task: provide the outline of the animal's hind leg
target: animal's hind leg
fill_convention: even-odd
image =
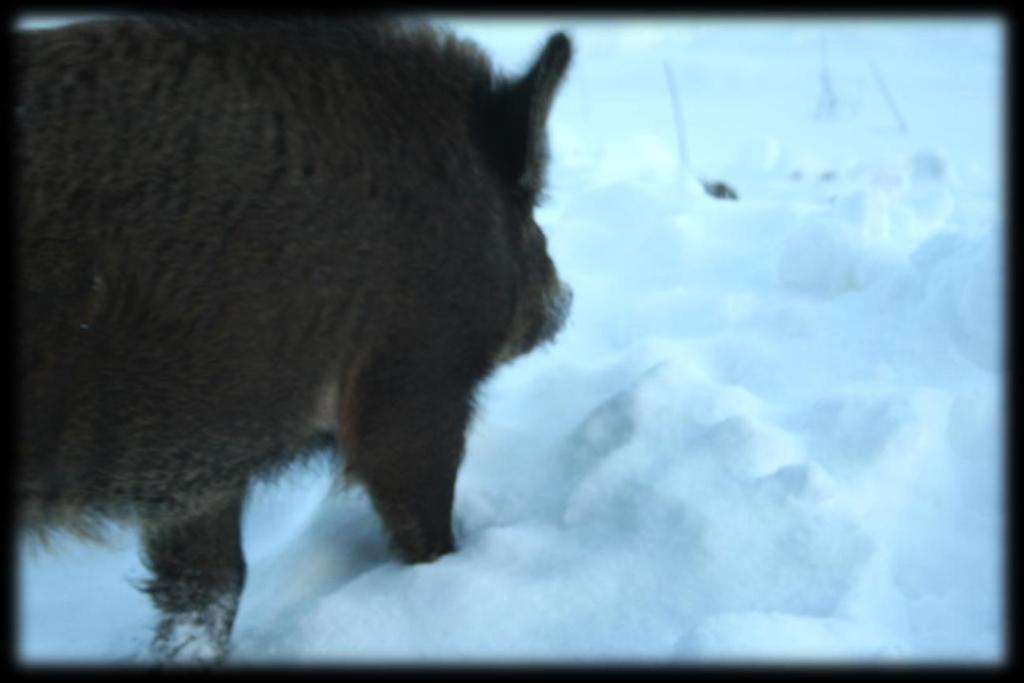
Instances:
[[[168,523],[144,523],[143,539],[146,563],[154,575],[144,588],[161,613],[152,643],[153,653],[160,661],[205,663],[221,661],[226,654],[232,627],[245,577],[245,565],[241,547],[240,526],[242,499],[241,495],[228,503],[204,514],[191,516]]]

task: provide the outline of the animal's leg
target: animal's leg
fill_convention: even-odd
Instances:
[[[462,368],[451,369],[415,360],[407,356],[385,355],[376,363],[365,364],[348,382],[341,404],[341,433],[346,452],[346,470],[365,484],[403,560],[410,562],[430,561],[455,549],[451,526],[451,517],[456,474],[463,453],[465,433],[471,410],[471,392],[473,383]]]
[[[208,663],[221,661],[228,652],[228,643],[245,576],[245,564],[241,548],[240,525],[242,498],[241,494],[228,503],[204,514],[160,524],[144,523],[143,537],[146,563],[154,575],[145,588],[161,614],[152,643],[153,654],[161,661],[187,663]]]

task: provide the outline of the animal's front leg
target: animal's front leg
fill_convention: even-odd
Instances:
[[[341,406],[341,430],[346,452],[346,469],[365,485],[403,560],[407,562],[428,562],[455,549],[451,526],[452,507],[457,470],[463,454],[465,432],[470,415],[473,378],[465,373],[465,369],[406,356],[383,354],[376,362],[364,364],[350,382]]]

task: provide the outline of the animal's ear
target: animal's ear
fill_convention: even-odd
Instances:
[[[534,63],[524,75],[512,81],[498,81],[488,98],[483,123],[485,146],[489,155],[504,179],[533,198],[540,191],[547,162],[546,123],[556,92],[567,70],[571,55],[571,42],[564,33],[559,32],[550,37]]]
[[[547,118],[557,89],[567,69],[571,55],[571,43],[564,33],[559,32],[550,37],[535,63],[522,79],[524,87],[528,93],[529,105],[529,133],[543,134]]]

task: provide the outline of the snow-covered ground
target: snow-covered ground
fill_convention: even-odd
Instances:
[[[547,17],[536,21],[464,17],[449,21],[460,34],[477,39],[507,71],[524,67],[551,30],[565,29],[575,42],[575,59],[550,121],[553,162],[548,201],[537,212],[559,270],[576,291],[572,317],[556,343],[500,371],[483,387],[455,497],[458,552],[427,565],[403,566],[388,554],[381,526],[359,488],[328,496],[332,475],[325,459],[254,491],[244,529],[250,572],[237,620],[231,661],[242,663],[465,662],[999,662],[1004,658],[1003,339],[1003,28],[996,19],[843,21],[674,19],[637,21]],[[140,660],[155,616],[131,582],[145,577],[134,538],[122,533],[112,549],[65,542],[58,553],[20,552],[16,652],[22,663]],[[698,179],[724,180],[738,192],[738,201],[717,200],[702,192]],[[682,163],[668,79],[676,89],[688,163]]]

